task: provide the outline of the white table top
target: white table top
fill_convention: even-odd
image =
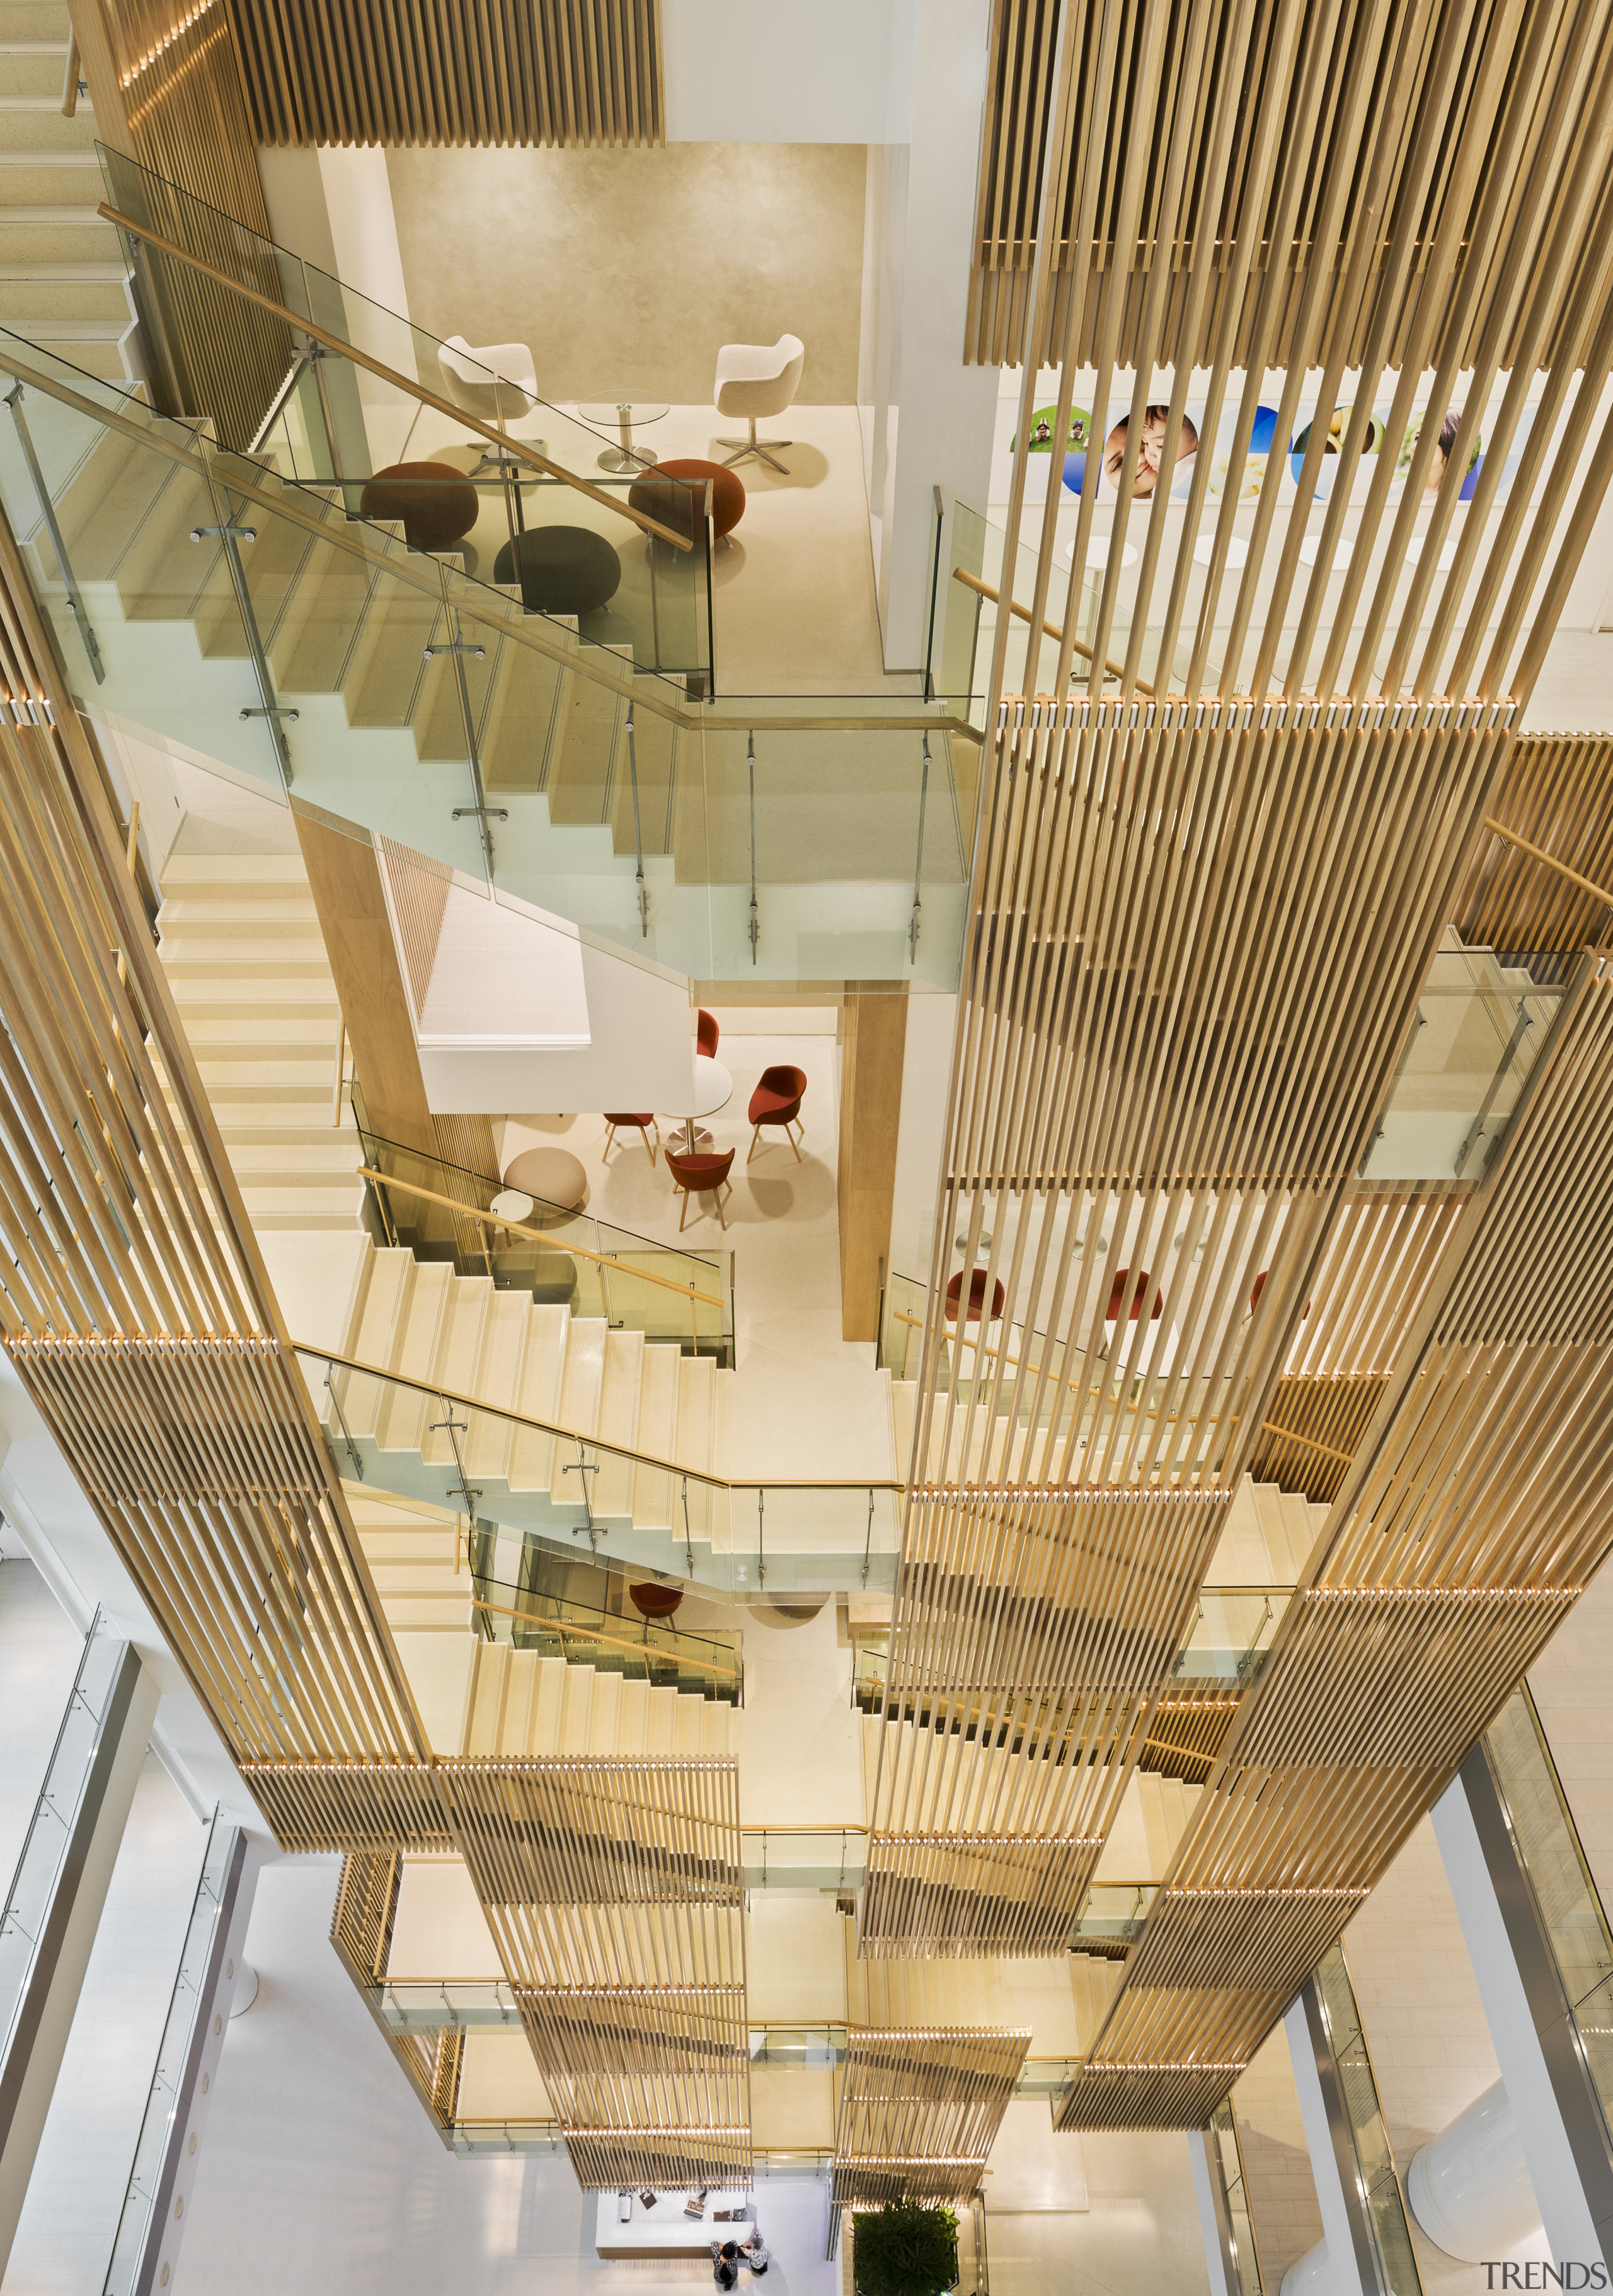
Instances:
[[[529,1194],[517,1189],[504,1188],[491,1199],[489,1211],[503,1218],[524,1223],[534,1210],[534,1200]]]
[[[692,1104],[686,1107],[674,1107],[665,1112],[681,1122],[715,1113],[725,1105],[733,1095],[733,1082],[731,1073],[721,1062],[708,1056],[697,1054],[694,1060],[694,1076]]]
[[[700,2218],[689,2218],[684,2212],[685,2193],[681,2190],[670,2194],[659,2194],[653,2210],[645,2210],[635,2191],[631,2198],[631,2218],[625,2224],[618,2219],[618,2195],[614,2190],[599,2194],[596,2212],[596,2249],[628,2256],[671,2249],[708,2259],[712,2239],[742,2241],[752,2230],[746,2193],[711,2191]],[[725,2207],[747,2211],[740,2221],[714,2222],[713,2209]]]

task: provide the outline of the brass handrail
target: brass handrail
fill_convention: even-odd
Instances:
[[[995,604],[1000,603],[1000,593],[962,568],[954,568],[954,578]],[[1090,663],[1095,663],[1098,658],[1093,651],[1072,638],[1070,642],[1073,651]],[[1010,597],[1010,612],[1028,623],[1034,619],[1032,611]],[[1060,628],[1044,619],[1041,626],[1044,633],[1059,643],[1063,644],[1064,633]],[[1126,674],[1122,666],[1105,657],[1103,667],[1108,674],[1123,680]],[[1155,695],[1156,688],[1140,678],[1134,678],[1131,682],[1136,691],[1151,698]]]
[[[585,1443],[617,1459],[687,1479],[728,1493],[798,1489],[905,1492],[906,1485],[897,1480],[866,1477],[824,1479],[788,1478],[734,1480],[606,1440],[591,1431],[573,1429],[476,1398],[436,1382],[408,1378],[381,1366],[349,1358],[324,1348],[293,1340],[293,1351],[326,1365],[404,1387],[468,1410],[486,1412],[516,1424]]]
[[[533,1626],[550,1628],[561,1635],[576,1634],[589,1641],[632,1652],[645,1652],[661,1646],[618,1637],[568,1620],[544,1618],[544,1614],[494,1604],[473,1596],[471,1608],[489,1615],[513,1618]],[[684,1662],[733,1682],[741,1679],[743,1669],[724,1667],[714,1660],[690,1659]],[[676,1658],[678,1653],[663,1652],[663,1655]]]
[[[681,1298],[723,1308],[723,1299],[697,1290],[692,1283],[684,1284],[646,1270],[626,1267],[617,1256],[599,1253],[570,1242],[560,1242],[544,1231],[451,1198],[362,1164],[356,1175],[481,1221],[540,1242],[552,1251],[575,1255],[676,1292]],[[646,1248],[675,1250],[676,1247],[649,1244]]]
[[[503,451],[557,479],[651,534],[689,553],[693,541],[631,506],[498,429],[489,425],[417,381],[413,381],[311,318],[301,316],[279,300],[245,284],[148,226],[140,224],[105,201],[97,211],[106,220],[167,256],[175,258],[254,304],[436,411],[441,412]]]

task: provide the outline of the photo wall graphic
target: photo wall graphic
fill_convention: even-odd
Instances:
[[[1211,444],[1208,497],[1218,503],[1233,483],[1239,502],[1256,503],[1261,492],[1273,451],[1283,457],[1278,503],[1293,503],[1318,410],[1314,401],[1298,408],[1293,436],[1279,443],[1277,409],[1263,404],[1257,410],[1248,448],[1234,479],[1232,456],[1239,417],[1235,404],[1224,407]],[[1130,492],[1133,501],[1151,500],[1163,484],[1173,500],[1187,500],[1200,455],[1204,451],[1204,404],[1189,402],[1174,441],[1168,439],[1169,409],[1163,402],[1146,406]],[[1347,403],[1331,409],[1314,499],[1326,503],[1339,485],[1347,482],[1351,501],[1363,501],[1388,443],[1389,406],[1373,406],[1352,472],[1344,471],[1344,447],[1355,409]],[[1128,399],[1109,405],[1097,469],[1097,496],[1113,501],[1119,483],[1128,438],[1131,409]],[[1095,433],[1091,409],[1072,407],[1063,447],[1062,486],[1071,496],[1082,494]],[[1431,504],[1443,480],[1465,408],[1457,403],[1442,416],[1437,443],[1425,476],[1424,495]],[[1388,500],[1399,500],[1429,409],[1418,407],[1397,446]],[[1505,502],[1532,424],[1535,408],[1526,407],[1503,463],[1497,501]],[[1030,453],[1052,455],[1055,450],[1056,405],[1038,410],[1031,422]],[[1470,501],[1485,463],[1483,422],[1470,444],[1458,500]]]

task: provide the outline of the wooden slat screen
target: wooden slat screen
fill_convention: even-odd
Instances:
[[[1613,87],[1606,5],[1553,0],[1526,8],[1500,0],[1187,1],[1063,9],[1066,69],[1060,79],[1052,5],[995,0],[967,356],[996,365],[1026,357],[1050,108],[1059,103],[1051,193],[1058,224],[1053,294],[1039,304],[1033,364],[1096,364],[1111,323],[1120,364],[1187,367],[1320,365],[1319,342],[1347,368],[1481,365],[1490,344],[1508,368],[1523,354],[1520,309],[1546,269],[1543,364],[1574,364],[1586,354],[1589,322],[1577,283],[1602,258],[1613,180],[1598,123]],[[1120,292],[1109,321],[1109,276]]]
[[[968,2199],[976,2190],[1029,2046],[1029,2031],[912,2029],[850,2030],[836,2115],[831,2206],[876,2205],[904,2197],[945,2200]]]
[[[1613,892],[1613,736],[1562,734],[1518,737],[1491,809],[1492,817],[1604,891]],[[1457,903],[1456,915],[1463,941],[1517,954],[1573,952],[1589,942],[1603,943],[1613,931],[1613,902],[1605,902],[1492,832],[1482,842]]]
[[[1498,1710],[1608,1552],[1613,1505],[1613,1423],[1607,1402],[1613,1358],[1613,1157],[1604,1117],[1613,1086],[1613,966],[1600,957],[1582,960],[1570,1003],[1483,1185],[1465,1203],[1417,1335],[1341,1488],[1311,1567],[1314,1576],[1286,1615],[1264,1671],[1240,1712],[1095,2043],[1092,2069],[1206,2056],[1227,2065],[1248,2059],[1330,1939],[1325,1890],[1336,1890],[1335,1934]],[[1079,2079],[1061,2103],[1064,2127],[1118,2126],[1109,2076]],[[1255,1969],[1270,1969],[1270,1984],[1239,1983],[1237,1955],[1205,1925],[1215,1906],[1247,1909]],[[1145,2082],[1125,2109],[1151,2112],[1159,2096]]]
[[[665,143],[665,104],[659,0],[502,0],[483,7],[464,0],[345,0],[322,8],[307,0],[226,0],[255,138],[266,146],[361,144],[407,146],[477,145],[643,146]]]

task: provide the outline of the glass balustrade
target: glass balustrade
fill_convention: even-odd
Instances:
[[[446,344],[319,267],[246,228],[119,152],[98,145],[110,204],[143,231],[132,276],[137,303],[160,356],[179,357],[199,297],[214,300],[269,354],[258,361],[262,406],[230,445],[272,459],[282,475],[301,486],[331,490],[340,508],[373,517],[386,494],[373,476],[402,463],[438,466],[441,478],[412,472],[406,496],[426,547],[452,550],[481,582],[518,585],[530,605],[575,616],[579,634],[596,645],[626,648],[635,668],[684,676],[697,692],[709,685],[711,619],[705,488],[657,474],[650,458],[618,472],[604,465],[618,458],[611,433],[538,398],[531,377],[496,373],[468,346]]]
[[[315,1349],[297,1351],[339,1470],[377,1488],[474,1516],[553,1544],[586,1541],[590,1554],[620,1567],[656,1570],[716,1587],[737,1600],[893,1587],[900,1540],[902,1487],[892,1483],[731,1482]]]
[[[159,2053],[152,2075],[102,2296],[134,2296],[169,2143],[197,2019],[204,2005],[206,1984],[240,1828],[220,1824],[216,1813],[210,1828]]]
[[[1509,964],[1488,948],[1446,947],[1437,954],[1419,1002],[1417,1021],[1362,1171],[1366,1179],[1479,1178],[1519,1103],[1566,988],[1561,980],[1541,981],[1526,964]],[[1560,960],[1550,960],[1535,971],[1563,970]]]
[[[743,1704],[742,1640],[738,1631],[692,1634],[650,1620],[619,1616],[485,1575],[479,1570],[474,1577],[473,1618],[485,1639],[657,1685],[737,1706]]]
[[[1546,1933],[1591,2079],[1613,2144],[1613,1938],[1532,1699],[1526,1685],[1513,1694],[1482,1742],[1509,1818],[1512,1839]]]
[[[1158,1885],[1149,1882],[1096,1883],[1090,1889],[1071,1939],[1071,1949],[1079,1949],[1082,1945],[1117,1948],[1133,1944],[1141,1934],[1146,1915],[1158,1892]]]
[[[745,1885],[749,1890],[811,1890],[850,1896],[863,1886],[867,1857],[867,1829],[860,1825],[834,1828],[744,1828],[741,1833]]]
[[[370,1128],[360,1088],[355,1086],[354,1110],[363,1151],[371,1231],[378,1242],[409,1250],[418,1260],[448,1260],[459,1275],[487,1277],[497,1289],[528,1292],[536,1303],[566,1305],[574,1316],[597,1317],[612,1327],[643,1331],[648,1339],[732,1365],[733,1340],[732,1254],[687,1251],[651,1242],[594,1218],[528,1198],[532,1210],[520,1219],[506,1217],[509,1193],[501,1181],[386,1139]]]
[[[9,2056],[16,2021],[45,1922],[53,1903],[109,1702],[117,1683],[127,1645],[98,1609],[94,1619],[0,1918],[0,2066]]]
[[[1208,2133],[1224,2195],[1232,2242],[1232,2259],[1240,2296],[1262,2296],[1262,2280],[1234,2112],[1230,2098],[1212,2113]]]
[[[1380,2285],[1388,2296],[1421,2296],[1421,2284],[1414,2256],[1404,2201],[1343,1949],[1336,1945],[1324,1957],[1314,1978],[1336,2073],[1349,2139],[1355,2156],[1357,2188],[1365,2205],[1371,2234],[1376,2250]]]
[[[0,496],[41,603],[92,717],[284,804],[289,794],[455,872],[455,883],[565,920],[625,955],[699,980],[904,980],[915,990],[951,990],[958,978],[981,747],[946,701],[876,695],[692,698],[684,682],[651,674],[571,620],[538,611],[454,554],[412,548],[398,525],[358,513],[339,488],[306,485],[2,331],[0,369],[23,386],[0,430]]]

